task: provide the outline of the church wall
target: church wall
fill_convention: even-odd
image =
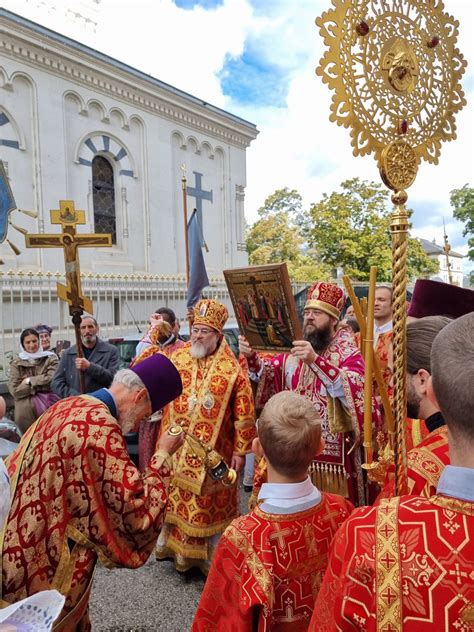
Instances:
[[[231,118],[226,122],[225,113],[209,111],[181,95],[165,95],[171,105],[163,109],[164,115],[158,113],[156,104],[165,98],[154,87],[125,73],[82,53],[75,66],[67,56],[76,54],[64,44],[55,45],[48,51],[49,40],[44,38],[40,51],[50,55],[48,65],[35,54],[29,55],[0,51],[0,117],[3,111],[9,121],[0,127],[0,141],[3,134],[8,142],[0,145],[0,158],[8,163],[10,183],[19,208],[38,210],[38,220],[14,211],[13,218],[15,223],[31,232],[59,232],[59,226],[51,226],[49,210],[58,208],[59,199],[72,199],[86,214],[86,224],[78,227],[78,232],[95,232],[94,223],[91,164],[94,156],[102,156],[112,164],[114,177],[117,242],[111,249],[80,249],[81,269],[84,273],[153,274],[167,275],[185,272],[183,211],[181,185],[181,165],[186,164],[188,187],[202,189],[207,199],[202,200],[203,233],[209,249],[204,255],[209,276],[221,275],[223,269],[247,263],[246,253],[240,247],[243,241],[243,193],[245,185],[245,148],[256,135],[255,129]],[[26,250],[23,236],[10,230],[8,237],[23,251],[17,258],[5,244],[0,245],[0,255],[8,268],[27,270],[34,269],[53,272],[63,269],[63,254],[58,249]],[[10,23],[8,36],[14,43],[17,37],[27,49],[30,37]],[[197,203],[196,198],[188,194],[188,217]],[[138,86],[134,92],[130,87],[134,81]],[[72,70],[64,73],[68,63]]]

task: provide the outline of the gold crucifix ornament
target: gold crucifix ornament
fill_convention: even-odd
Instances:
[[[78,234],[75,227],[79,224],[85,224],[85,212],[81,210],[76,210],[73,200],[60,200],[60,210],[50,210],[51,224],[60,224],[62,228],[62,234],[27,234],[25,238],[27,248],[63,248],[64,252],[66,279],[66,287],[58,282],[57,287],[58,297],[69,303],[70,310],[81,310],[92,314],[92,302],[82,294],[78,247],[109,247],[113,244],[111,234]]]
[[[73,200],[60,200],[60,210],[50,210],[51,224],[61,224],[62,233],[29,234],[25,235],[26,248],[63,248],[64,253],[66,285],[57,283],[57,290],[58,298],[65,301],[69,304],[69,309],[75,329],[77,353],[77,357],[83,357],[80,330],[81,317],[84,311],[93,314],[92,303],[82,292],[78,247],[112,247],[112,236],[108,234],[78,234],[75,227],[79,224],[85,224],[85,211],[76,209]],[[84,374],[80,370],[81,391],[84,392]]]
[[[407,244],[409,220],[406,208],[407,195],[405,190],[414,183],[421,160],[437,164],[442,142],[456,139],[455,115],[466,103],[460,81],[466,67],[466,62],[456,46],[459,22],[445,12],[442,0],[431,1],[411,0],[332,0],[333,7],[315,20],[327,49],[322,58],[316,72],[333,92],[330,120],[351,130],[351,141],[354,157],[374,153],[383,182],[393,191],[392,201],[395,206],[391,222],[392,252],[394,379],[395,457],[395,478],[397,494],[404,493],[406,482],[405,416],[406,412],[405,378],[406,346],[405,332],[406,322]]]

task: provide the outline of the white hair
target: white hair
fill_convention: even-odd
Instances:
[[[114,376],[112,384],[120,384],[131,390],[135,389],[139,390],[146,387],[140,377],[133,371],[129,369],[121,369]]]

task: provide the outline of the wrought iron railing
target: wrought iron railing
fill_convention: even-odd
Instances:
[[[145,331],[149,316],[157,307],[168,306],[174,310],[179,319],[184,319],[186,314],[186,283],[183,275],[170,276],[152,275],[83,274],[81,278],[84,293],[93,301],[94,314],[100,325],[100,336],[104,339]],[[52,342],[67,340],[74,344],[74,333],[67,305],[57,299],[56,282],[65,283],[64,274],[48,272],[0,271],[0,291],[2,302],[0,317],[0,380],[8,379],[8,367],[11,360],[18,353],[20,333],[24,328],[43,323],[53,327]],[[224,278],[211,278],[209,287],[205,289],[204,295],[221,301],[228,307],[231,320],[234,315]],[[308,284],[296,283],[293,288],[295,293]]]

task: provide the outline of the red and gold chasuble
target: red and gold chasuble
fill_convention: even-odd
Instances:
[[[320,632],[355,630],[370,632],[431,632],[452,631],[471,632],[474,625],[474,503],[437,495],[429,499],[411,496],[382,501],[379,507],[368,507],[356,510],[335,537],[327,571],[315,607],[310,630]]]
[[[183,393],[165,409],[162,424],[162,433],[175,423],[181,425],[189,434],[214,447],[229,465],[233,455],[244,455],[249,452],[255,433],[253,398],[249,380],[223,337],[217,352],[200,360],[193,358],[190,352],[190,342],[178,350],[170,357],[180,373],[183,385]],[[237,486],[226,487],[219,481],[214,481],[206,472],[198,447],[187,439],[182,448],[173,455],[174,471],[171,483],[165,523],[171,527],[165,548],[157,548],[157,558],[166,557],[172,552],[190,558],[207,560],[209,556],[205,539],[224,530],[237,513]]]
[[[379,333],[374,341],[374,351],[378,360],[383,379],[391,402],[393,397],[393,331],[383,333]],[[355,340],[358,347],[360,348],[361,344],[360,332],[355,333]]]
[[[435,495],[441,474],[446,465],[450,465],[447,426],[443,425],[432,432],[416,447],[409,451],[407,455],[407,493],[411,495],[418,495],[428,498]],[[384,498],[390,498],[395,495],[394,472],[392,467],[387,474],[387,480],[376,501],[378,503]]]
[[[323,493],[321,502],[313,508],[297,513],[281,515],[265,513],[258,507],[251,513],[236,520],[227,528],[218,546],[198,607],[191,632],[246,632],[250,630],[282,632],[301,632],[307,630],[318,592],[326,567],[331,543],[335,533],[354,507],[340,496]]]
[[[98,558],[106,567],[119,566],[137,568],[144,564],[152,551],[162,524],[166,504],[171,462],[167,453],[156,453],[143,477],[129,458],[123,435],[117,422],[103,403],[89,395],[63,399],[45,412],[24,436],[18,448],[9,458],[8,469],[12,484],[12,505],[3,533],[3,543],[1,547],[3,572],[2,601],[3,607],[45,589],[55,589],[66,596],[65,606],[54,627],[55,631],[67,632],[90,629],[87,611],[93,572]]]
[[[325,449],[315,460],[311,467],[313,483],[320,489],[344,495],[357,505],[364,504],[365,493],[361,467],[361,452],[357,448],[349,454],[352,444],[346,433],[351,432],[358,438],[363,427],[363,406],[364,362],[361,354],[355,343],[353,333],[350,328],[343,326],[338,328],[334,337],[326,351],[317,357],[315,364],[331,383],[340,376],[348,408],[343,408],[339,400],[329,397],[322,379],[314,369],[290,355],[281,354],[263,359],[264,365],[263,373],[259,383],[256,399],[256,407],[260,408],[274,394],[283,390],[290,390],[299,393],[312,401],[322,421],[322,435],[325,441]],[[374,415],[374,424],[376,428],[380,425],[379,409],[373,397]],[[254,492],[258,493],[259,474],[254,481]],[[258,369],[249,361],[250,370]]]

